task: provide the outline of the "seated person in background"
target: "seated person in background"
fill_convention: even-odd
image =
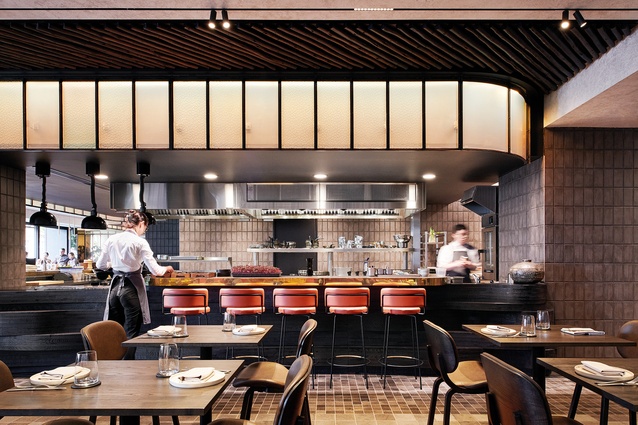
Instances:
[[[56,264],[60,267],[66,267],[68,264],[69,258],[64,247],[60,249],[60,254],[56,261]]]
[[[76,257],[75,256],[74,252],[69,252],[68,256],[68,260],[67,265],[71,267],[74,267],[78,265],[78,261]]]
[[[49,257],[49,253],[47,252],[45,252],[43,256],[37,260],[36,265],[42,266],[42,269],[45,269],[47,264],[49,264],[51,263],[51,259]]]
[[[471,283],[470,272],[476,269],[479,263],[478,250],[468,243],[469,232],[466,226],[462,224],[458,224],[453,227],[452,237],[453,241],[440,248],[437,260],[437,267],[442,267],[446,269],[446,276],[463,276],[463,282]]]

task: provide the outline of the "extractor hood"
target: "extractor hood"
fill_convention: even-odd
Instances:
[[[493,214],[497,213],[497,202],[498,186],[475,186],[465,191],[462,196],[460,201],[461,205],[482,216],[488,214]]]
[[[425,208],[425,185],[420,183],[221,183],[148,183],[144,184],[147,210],[157,217],[170,218],[209,218],[234,219],[251,218],[267,220],[278,218],[363,218],[394,219],[405,218]],[[111,207],[119,211],[139,208],[138,201],[139,185],[134,183],[111,183]]]

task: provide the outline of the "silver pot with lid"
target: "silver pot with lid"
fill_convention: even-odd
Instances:
[[[509,269],[509,278],[516,284],[529,284],[541,282],[544,278],[544,268],[542,264],[536,263],[529,259],[524,259],[523,261],[515,264]]]

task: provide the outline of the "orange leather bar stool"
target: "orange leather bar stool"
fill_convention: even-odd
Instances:
[[[202,315],[204,316],[208,325],[208,313],[210,312],[209,301],[209,294],[207,288],[165,288],[162,293],[162,299],[163,313],[167,314],[191,316],[198,315],[200,325]]]
[[[363,367],[366,388],[368,388],[367,367],[367,362],[364,336],[363,319],[363,315],[368,313],[370,294],[369,288],[365,287],[353,288],[355,287],[331,287],[324,290],[324,302],[328,313],[333,315],[333,327],[330,366],[330,388],[332,388],[333,372],[333,367]],[[335,339],[337,324],[337,316],[355,316],[359,318],[361,343],[361,355],[347,354],[335,355]]]
[[[422,383],[420,367],[424,362],[420,359],[419,348],[417,317],[419,315],[424,316],[426,300],[426,290],[423,288],[393,288],[383,288],[380,292],[380,300],[382,311],[385,316],[385,321],[382,364],[383,366],[383,388],[385,389],[387,374],[387,367],[411,367],[415,369],[415,377],[418,372],[420,388],[422,389]],[[390,335],[390,320],[392,316],[408,316],[411,320],[411,324],[410,328],[412,344],[412,355],[388,355]]]
[[[273,292],[273,307],[275,314],[279,314],[282,316],[278,356],[278,362],[283,364],[285,358],[295,358],[298,356],[285,356],[285,344],[286,320],[288,316],[296,316],[300,315],[308,318],[316,313],[318,302],[318,290],[315,288],[276,288]]]
[[[231,287],[227,288],[221,288],[219,294],[219,300],[220,310],[225,308],[225,311],[233,314],[238,318],[242,316],[254,316],[256,325],[260,325],[260,316],[265,310],[265,293],[263,288],[240,288]],[[265,359],[262,353],[262,346],[261,343],[258,347],[257,359],[261,360]]]

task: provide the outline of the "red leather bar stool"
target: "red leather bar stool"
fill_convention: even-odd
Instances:
[[[383,388],[385,389],[387,374],[387,367],[414,367],[415,377],[418,373],[420,387],[422,390],[422,383],[420,367],[424,362],[420,359],[417,320],[417,316],[421,316],[425,314],[426,294],[425,288],[393,288],[383,288],[380,292],[380,303],[385,319],[383,350],[383,356],[380,361],[383,366]],[[410,330],[412,343],[412,355],[388,355],[390,343],[390,323],[392,316],[403,316],[411,318]]]
[[[275,314],[279,314],[282,316],[280,333],[280,337],[278,355],[278,362],[283,364],[286,358],[295,358],[298,356],[285,356],[285,345],[286,323],[288,316],[304,316],[307,318],[315,314],[318,304],[318,290],[315,288],[277,288],[273,290],[273,307]]]
[[[264,304],[265,294],[263,288],[240,288],[230,287],[228,288],[221,288],[219,294],[219,300],[220,310],[225,308],[225,311],[233,314],[238,318],[242,316],[255,316],[255,324],[260,325],[260,316],[265,310],[265,302]],[[257,359],[261,360],[265,359],[262,352],[262,346],[261,343],[258,347]]]
[[[165,288],[162,292],[162,304],[163,314],[168,314],[190,316],[198,316],[200,325],[202,314],[206,320],[206,324],[208,324],[208,313],[210,312],[209,301],[209,296],[208,289],[204,288]]]
[[[332,388],[333,372],[333,367],[363,367],[366,388],[368,388],[367,367],[368,361],[366,355],[363,322],[363,315],[368,313],[370,294],[369,288],[365,287],[331,287],[324,290],[324,302],[328,313],[333,315],[333,327],[331,351],[330,366],[330,388]],[[335,355],[335,338],[337,327],[337,317],[354,316],[359,317],[361,345],[361,355],[353,354],[345,354]]]

